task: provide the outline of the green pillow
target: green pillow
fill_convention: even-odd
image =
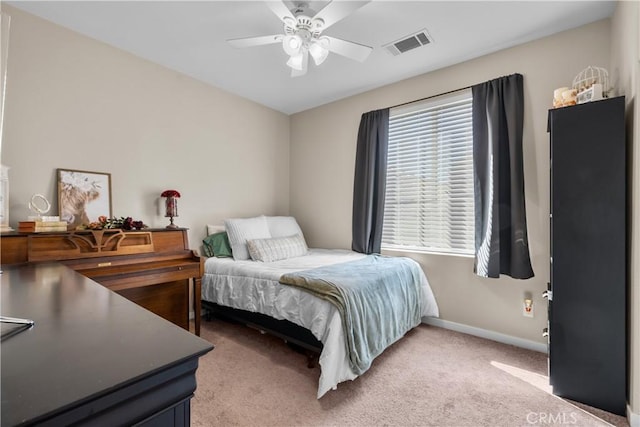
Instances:
[[[204,254],[208,257],[233,257],[232,252],[226,231],[212,234],[206,237],[203,241],[203,248]]]

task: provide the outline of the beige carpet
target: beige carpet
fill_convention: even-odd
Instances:
[[[343,383],[320,399],[315,399],[320,369],[307,369],[305,356],[293,350],[280,340],[245,327],[220,320],[202,322],[202,337],[215,345],[215,349],[200,359],[200,366],[197,373],[198,385],[192,404],[192,425],[196,427],[207,426],[533,426],[563,425],[586,426],[629,426],[625,418],[568,402],[545,392],[547,363],[546,355],[426,325],[414,329],[375,360],[370,370],[356,380]]]

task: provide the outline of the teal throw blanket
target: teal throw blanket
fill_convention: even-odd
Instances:
[[[350,365],[355,374],[360,375],[369,368],[374,358],[382,353],[384,349],[399,339],[409,330],[421,323],[422,303],[422,279],[424,274],[419,264],[409,258],[369,255],[363,259],[284,275],[280,279],[280,283],[301,288],[335,305],[341,314]]]

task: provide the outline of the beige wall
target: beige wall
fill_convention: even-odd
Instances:
[[[77,169],[112,173],[113,216],[131,216],[155,227],[163,227],[169,223],[158,206],[160,192],[166,189],[176,189],[182,192],[176,224],[190,228],[190,245],[198,249],[205,234],[205,225],[227,217],[262,214],[287,214],[289,206],[289,117],[283,114],[210,86],[10,7],[3,4],[3,10],[11,15],[11,30],[8,67],[5,127],[2,143],[2,163],[10,166],[10,220],[13,226],[29,214],[27,204],[32,194],[40,192],[53,200],[57,199],[56,168]]]
[[[441,93],[517,72],[524,74],[525,106],[524,139],[525,186],[529,239],[535,278],[521,281],[505,277],[496,280],[480,278],[473,274],[473,259],[451,256],[411,254],[423,265],[440,306],[442,319],[493,331],[540,343],[545,342],[540,333],[547,323],[546,304],[540,297],[549,279],[549,142],[547,131],[547,111],[551,103],[553,91],[557,87],[571,85],[573,77],[588,65],[609,66],[610,22],[605,20],[441,70],[426,74],[291,116],[291,213],[298,218],[311,246],[349,248],[351,241],[352,194],[356,139],[360,115],[365,112]],[[535,315],[533,319],[523,317],[521,305],[525,291],[533,293]]]
[[[629,162],[631,206],[630,259],[629,281],[630,333],[629,349],[630,363],[630,409],[634,414],[632,427],[640,426],[640,266],[639,262],[640,250],[640,146],[640,109],[637,101],[640,85],[640,33],[640,8],[637,2],[618,2],[612,21],[611,46],[611,74],[617,95],[625,95],[627,106],[627,137],[630,148],[631,157]]]

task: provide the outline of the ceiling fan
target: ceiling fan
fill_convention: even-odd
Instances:
[[[290,10],[283,0],[265,2],[271,10],[284,23],[284,34],[279,34],[226,40],[233,46],[239,48],[281,43],[285,52],[290,56],[286,64],[292,69],[291,77],[306,75],[310,55],[316,65],[320,65],[331,52],[362,62],[367,58],[373,48],[371,47],[322,34],[324,30],[344,18],[370,1],[332,1],[316,14],[310,9],[308,3],[302,3],[296,2],[294,8]]]

